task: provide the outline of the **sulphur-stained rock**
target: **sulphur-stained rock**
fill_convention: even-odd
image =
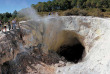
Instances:
[[[89,17],[84,17],[80,16],[76,17],[77,16],[66,16],[68,17],[64,16],[66,17],[62,17],[63,21],[65,21],[65,24],[68,25],[66,29],[64,30],[67,30],[72,34],[71,32],[75,32],[78,36],[76,36],[80,38],[79,39],[85,48],[86,54],[84,58],[83,56],[83,60],[76,64],[71,65],[63,67],[57,68],[56,74],[109,74],[110,72],[109,68],[110,66],[110,56],[109,58],[110,54],[110,49],[109,51],[110,47],[109,43],[110,37],[109,35],[110,31],[110,19],[106,18]]]
[[[46,65],[47,64],[41,63],[41,64],[37,64],[36,66],[35,64],[32,64],[32,67],[27,66],[27,71],[29,72],[27,74],[55,74],[55,68],[53,66],[50,66],[50,65]],[[33,67],[33,68],[32,67]]]
[[[93,17],[75,16],[63,16],[61,17],[54,17],[46,19],[43,23],[43,21],[35,21],[38,23],[33,25],[34,27],[36,24],[37,28],[37,30],[36,34],[38,34],[35,36],[40,36],[37,38],[40,43],[43,43],[43,50],[46,51],[48,49],[52,49],[56,51],[59,50],[60,47],[64,45],[73,45],[78,43],[76,42],[80,42],[84,48],[84,52],[81,61],[80,59],[78,64],[74,64],[70,66],[63,67],[57,68],[56,73],[57,74],[108,74],[110,73],[109,68],[109,64],[110,58],[109,60],[110,53],[109,48],[110,50],[109,41],[110,35],[109,37],[110,30],[110,19],[104,18]],[[39,30],[39,28],[41,28],[37,25],[41,24],[45,26],[43,30],[44,30],[44,32]],[[75,38],[79,39],[77,40],[79,41],[75,41]],[[39,31],[41,32],[39,33],[37,33]],[[77,60],[74,61],[78,62]],[[35,33],[35,32],[36,31],[32,32]],[[31,24],[33,24],[32,22]],[[33,35],[35,35],[34,33]]]
[[[59,17],[47,17],[31,20],[20,22],[20,29],[16,30],[13,30],[0,35],[0,68],[2,68],[2,73],[6,73],[5,69],[9,71],[6,71],[12,74],[18,73],[23,74],[27,73],[28,74],[55,74],[53,73],[60,74],[109,74],[110,72],[109,68],[110,66],[110,47],[109,43],[110,37],[109,35],[110,31],[110,19],[106,18],[91,17],[77,16],[63,16]]]
[[[19,48],[20,48],[19,44],[23,42],[21,41],[22,39],[20,37],[20,31],[18,30],[13,30],[15,31],[6,32],[1,34],[0,37],[0,64],[2,65],[4,62],[9,61],[15,58],[17,54],[18,52],[19,54]]]

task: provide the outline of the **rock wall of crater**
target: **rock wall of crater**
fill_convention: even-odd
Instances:
[[[77,63],[79,64],[75,64],[68,66],[60,68],[57,69],[56,74],[61,74],[65,73],[66,74],[66,73],[73,74],[108,74],[110,73],[109,66],[110,60],[109,55],[110,57],[110,50],[109,52],[110,46],[109,47],[110,42],[109,44],[110,40],[109,42],[110,38],[109,36],[110,30],[110,20],[108,18],[104,18],[90,17],[85,17],[77,16],[79,17],[74,16],[70,17],[69,16],[67,17],[62,17],[65,22],[65,23],[67,26],[66,30],[73,31],[77,34],[81,35],[84,38],[80,40],[84,46],[86,51],[86,55],[83,59],[82,62]]]
[[[104,31],[100,29],[100,24],[102,24],[99,18],[85,17],[68,16],[63,16],[65,17],[52,17],[48,18],[45,20],[40,21],[36,21],[32,22],[33,21],[29,21],[23,24],[28,27],[24,27],[28,29],[28,34],[30,35],[30,39],[26,39],[31,41],[34,43],[39,43],[43,44],[45,49],[43,50],[45,51],[47,47],[47,51],[49,49],[56,50],[57,52],[57,50],[61,45],[68,44],[69,42],[70,46],[72,42],[67,38],[71,38],[70,39],[75,37],[79,39],[79,40],[85,48],[86,52],[86,53],[90,51],[89,50],[92,46],[95,41],[98,40],[103,33],[101,32]],[[34,44],[29,44],[32,45]],[[25,39],[27,38],[23,38]]]
[[[40,40],[42,41],[39,43],[43,43],[43,50],[55,50],[57,51],[60,46],[66,44],[67,44],[71,45],[72,41],[67,38],[72,37],[69,39],[76,37],[81,43],[85,48],[85,56],[84,56],[82,61],[77,64],[73,64],[70,66],[63,67],[61,68],[57,68],[56,73],[57,74],[61,74],[66,73],[73,74],[109,74],[110,72],[108,69],[109,67],[109,63],[110,59],[109,58],[110,54],[109,49],[110,48],[109,43],[110,24],[110,20],[107,18],[90,17],[76,16],[63,16],[61,17],[52,17],[47,20],[51,22],[40,21],[41,22],[37,21],[38,25],[39,24],[42,22],[42,25],[45,25],[44,29],[42,29],[46,31],[42,32],[44,31],[41,31],[41,34],[43,34],[43,36],[39,34],[41,37],[38,38],[38,42],[39,40],[40,42],[39,38],[43,37],[42,38],[44,40]],[[59,22],[57,24],[57,26],[55,22]],[[49,26],[46,26],[47,25]]]
[[[20,38],[21,33],[20,30],[14,30],[16,31],[5,32],[7,33],[2,33],[0,36],[0,65],[1,65],[5,62],[13,59],[17,57],[15,56],[19,53],[20,45],[21,44],[23,43],[21,36]]]
[[[42,49],[44,53],[48,54],[48,50],[53,50],[58,51],[61,46],[65,45],[69,45],[71,46],[77,43],[74,39],[77,38],[79,41],[83,46],[85,51],[84,51],[82,60],[76,64],[66,65],[68,66],[62,67],[55,67],[54,72],[55,70],[56,74],[62,74],[66,73],[73,74],[108,74],[110,73],[109,69],[110,53],[109,48],[110,50],[109,41],[110,36],[109,38],[110,28],[110,20],[106,18],[89,17],[77,16],[64,16],[60,17],[56,16],[58,17],[46,17],[34,20],[35,21],[31,20],[20,24],[21,29],[20,32],[17,31],[15,34],[13,31],[6,34],[1,35],[0,38],[0,55],[2,55],[1,59],[0,57],[0,62],[1,66],[4,62],[14,59],[13,56],[16,58],[16,57],[17,53],[28,52],[26,51],[31,52],[32,46],[36,46],[40,44]],[[20,39],[21,37],[19,34],[20,33],[22,33],[22,40]],[[25,49],[27,48],[31,48],[29,50]],[[15,55],[12,54],[13,52],[16,53]],[[13,35],[14,33],[14,37]],[[7,47],[6,45],[7,43]],[[16,43],[13,43],[14,42]]]

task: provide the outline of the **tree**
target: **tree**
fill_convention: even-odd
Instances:
[[[48,10],[51,11],[52,9],[52,3],[53,2],[49,1],[47,3]]]
[[[8,22],[8,17],[7,19],[6,14],[3,19],[3,22]]]
[[[12,19],[13,18],[17,17],[17,13],[18,14],[16,10],[15,10],[12,15]]]
[[[6,12],[5,14],[7,18],[8,18],[12,17],[11,13]]]
[[[58,9],[63,10],[70,9],[75,7],[80,8],[106,8],[110,7],[110,0],[54,0],[50,1],[50,0],[46,2],[40,2],[37,4],[36,5],[32,4],[33,7],[40,12],[43,11],[49,11],[60,10]]]
[[[91,2],[89,1],[90,0],[86,1],[86,6],[87,8],[91,8]]]
[[[71,6],[74,7],[77,5],[77,0],[72,0],[71,2]]]

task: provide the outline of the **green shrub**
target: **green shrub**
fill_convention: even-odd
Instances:
[[[63,15],[64,13],[64,16],[75,15],[79,15],[86,16],[87,15],[87,11],[85,10],[84,10],[77,8],[72,8],[74,9],[64,11]]]
[[[104,17],[103,13],[100,9],[96,8],[93,9],[89,10],[88,11],[88,15],[90,16],[103,17]]]
[[[79,15],[79,13],[80,9],[78,8],[73,8],[72,10],[71,8],[71,13],[74,15]]]
[[[79,15],[86,16],[88,15],[88,12],[85,10],[79,10],[78,13]]]
[[[79,9],[77,8],[72,8],[74,9],[64,11],[63,15],[65,16],[74,15],[78,15],[78,13]]]
[[[72,11],[70,10],[66,10],[68,11],[64,11],[63,15],[65,16],[69,16],[74,14],[70,12]]]

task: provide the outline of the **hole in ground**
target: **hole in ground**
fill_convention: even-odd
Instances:
[[[1,74],[10,74],[9,71],[10,67],[9,62],[7,62],[3,63],[3,65],[1,67]]]
[[[83,49],[85,49],[78,39],[74,38],[73,40],[75,40],[71,42],[73,42],[73,45],[62,45],[57,52],[59,55],[65,57],[65,58],[67,61],[77,63],[81,60],[82,60],[84,51],[86,51]],[[75,43],[74,44],[74,42],[75,42]]]

